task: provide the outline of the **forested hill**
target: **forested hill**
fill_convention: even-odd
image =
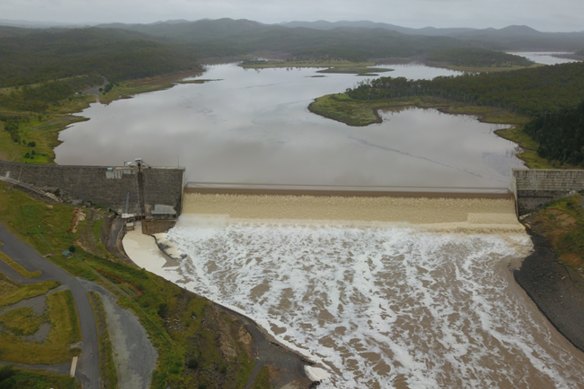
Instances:
[[[354,100],[371,100],[388,99],[418,96],[431,96],[460,102],[470,105],[480,105],[498,107],[524,114],[534,118],[525,126],[524,131],[539,143],[538,153],[544,158],[574,165],[584,165],[584,63],[572,63],[560,65],[549,66],[499,73],[487,73],[454,77],[440,77],[430,81],[410,81],[404,78],[394,78],[386,77],[363,83],[356,88],[347,90],[346,94]]]
[[[368,82],[364,82],[358,87],[347,90],[347,94],[353,99],[362,100],[371,100],[396,98],[416,96],[430,96],[444,98],[472,104],[500,107],[532,116],[565,108],[573,107],[584,100],[584,62],[540,67],[506,72],[473,74],[468,74],[456,77],[439,77],[432,80],[424,80],[414,81],[403,78],[382,77]]]
[[[556,112],[542,114],[525,126],[524,131],[539,143],[538,153],[545,158],[575,165],[584,165],[584,101],[574,108],[566,108]]]
[[[103,29],[99,28],[31,30],[26,29],[4,28],[0,30],[0,86],[14,86],[48,81],[61,78],[84,75],[101,75],[112,81],[116,81],[139,78],[190,69],[199,69],[195,53],[189,48],[182,45],[164,42],[142,34],[125,30]]]
[[[108,25],[106,27],[122,28],[156,37],[189,44],[198,52],[207,57],[233,56],[258,53],[266,53],[285,57],[306,58],[340,58],[350,60],[362,60],[376,58],[410,58],[419,57],[432,50],[469,47],[469,44],[447,37],[410,36],[383,29],[370,29],[340,28],[332,30],[321,30],[306,28],[289,28],[277,25],[268,25],[246,20],[218,19],[220,20],[202,20],[194,22],[172,22],[143,25],[124,25],[120,24]]]
[[[204,49],[213,49],[220,53],[225,48],[232,50],[239,48],[243,52],[257,49],[284,52],[294,55],[305,55],[314,52],[326,52],[327,45],[332,45],[332,50],[338,50],[337,45],[349,38],[345,45],[352,46],[355,39],[363,46],[361,52],[365,51],[371,58],[381,58],[374,50],[377,44],[380,53],[386,53],[385,40],[394,46],[405,46],[413,44],[421,44],[423,48],[443,49],[457,47],[477,47],[502,51],[535,51],[539,50],[552,51],[575,51],[581,49],[584,41],[584,32],[557,33],[541,32],[526,26],[509,26],[501,29],[445,28],[436,28],[430,27],[418,29],[397,26],[390,24],[363,21],[353,22],[349,21],[333,22],[320,21],[314,22],[295,22],[277,25],[264,24],[248,20],[236,20],[224,18],[216,20],[181,21],[172,21],[150,24],[110,24],[103,27],[130,30],[154,36],[200,45]],[[370,44],[367,39],[375,40]],[[335,54],[330,50],[329,55]]]

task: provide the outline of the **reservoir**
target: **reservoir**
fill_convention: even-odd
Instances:
[[[446,115],[434,110],[411,109],[406,111],[381,113],[385,122],[365,127],[351,127],[310,113],[306,108],[314,98],[355,86],[367,78],[346,74],[319,74],[317,69],[284,69],[246,70],[234,64],[209,66],[200,78],[216,80],[201,84],[181,84],[167,90],[139,95],[131,99],[115,101],[109,105],[94,104],[80,114],[91,120],[75,124],[61,133],[62,144],[55,150],[57,164],[118,164],[140,157],[153,166],[185,166],[187,180],[200,182],[318,185],[488,188],[508,188],[510,180],[510,169],[523,165],[514,155],[515,145],[492,134],[499,126],[478,122],[474,117]],[[386,65],[393,70],[382,75],[400,76],[416,79],[459,74],[454,71],[415,65]]]

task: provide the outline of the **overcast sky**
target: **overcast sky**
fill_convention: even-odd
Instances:
[[[410,27],[474,27],[479,28],[492,27],[499,28],[514,24],[527,25],[542,31],[584,31],[584,0],[0,0],[0,19],[39,21],[46,22],[63,22],[79,24],[93,24],[105,22],[120,22],[147,23],[175,19],[196,20],[206,18],[244,18],[269,23],[297,20],[369,20],[389,23]]]

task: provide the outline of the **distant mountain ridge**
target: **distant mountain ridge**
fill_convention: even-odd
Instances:
[[[346,21],[330,22],[321,20],[312,22],[296,21],[280,24],[290,28],[310,28],[322,30],[333,30],[339,28],[362,28],[390,30],[409,35],[437,36],[454,38],[483,44],[493,48],[507,50],[544,50],[573,51],[581,49],[584,44],[584,31],[574,32],[542,32],[526,25],[511,25],[500,29],[490,28],[483,29],[467,28],[439,28],[433,27],[413,28],[398,26],[393,24],[365,21]]]
[[[107,24],[99,27],[105,27],[131,30],[154,36],[191,42],[198,42],[221,39],[231,37],[239,41],[248,39],[267,40],[267,35],[281,36],[283,40],[289,34],[289,40],[298,37],[330,40],[330,33],[344,31],[339,35],[347,35],[349,31],[371,37],[379,37],[393,33],[409,37],[453,39],[459,41],[458,46],[472,46],[507,51],[577,51],[584,48],[584,32],[556,33],[538,31],[528,26],[512,25],[501,29],[445,28],[428,27],[416,29],[384,23],[365,21],[345,21],[331,22],[322,20],[310,22],[299,21],[277,24],[266,24],[244,19],[237,20],[225,18],[216,20],[206,19],[191,22],[178,20],[148,24]]]

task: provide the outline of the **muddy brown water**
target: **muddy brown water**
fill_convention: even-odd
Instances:
[[[584,357],[552,327],[514,280],[511,272],[532,249],[530,239],[514,217],[513,202],[507,199],[354,198],[330,197],[212,195],[190,194],[185,197],[185,211],[176,227],[163,237],[186,257],[175,267],[150,268],[155,272],[252,318],[283,343],[315,361],[331,375],[323,383],[324,387],[344,388],[517,387],[521,388],[578,387],[584,379]]]

